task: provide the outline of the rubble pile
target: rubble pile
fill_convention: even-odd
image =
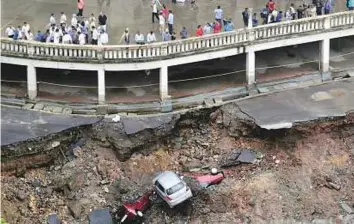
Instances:
[[[194,197],[180,206],[171,209],[158,197],[144,214],[142,220],[146,223],[260,223],[287,219],[301,221],[305,220],[310,221],[335,219],[349,222],[353,221],[354,199],[354,122],[345,117],[329,121],[320,121],[309,124],[303,123],[290,129],[282,136],[269,131],[266,136],[261,136],[264,131],[257,126],[252,119],[238,110],[237,105],[231,104],[212,111],[197,111],[184,115],[166,115],[160,118],[141,118],[137,121],[130,118],[122,118],[118,120],[107,118],[81,134],[79,138],[67,145],[50,164],[33,168],[28,168],[20,172],[3,172],[1,177],[2,187],[2,217],[9,223],[60,223],[107,223],[117,223],[120,210],[124,202],[135,200],[152,188],[152,180],[159,172],[167,170],[179,172],[192,190]],[[199,174],[207,174],[214,167],[224,171],[225,179],[219,184],[203,189],[191,176]],[[282,144],[291,138],[292,144]],[[12,167],[11,161],[7,161],[8,167]]]

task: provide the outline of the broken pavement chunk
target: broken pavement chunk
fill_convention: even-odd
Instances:
[[[113,224],[113,221],[110,213],[108,208],[104,208],[106,209],[100,209],[94,210],[90,213],[88,217],[89,219],[89,224]]]
[[[229,154],[222,158],[219,163],[221,168],[233,166],[238,165],[243,163],[250,164],[255,163],[256,161],[256,156],[254,152],[247,149],[236,149]]]

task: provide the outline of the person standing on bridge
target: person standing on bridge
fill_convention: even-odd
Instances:
[[[354,10],[354,0],[347,0],[347,1],[346,5],[349,10]]]
[[[77,0],[77,4],[78,10],[77,16],[81,16],[82,17],[83,16],[84,4],[84,0]]]
[[[5,31],[8,37],[9,38],[13,38],[14,37],[14,33],[15,29],[13,26],[9,25],[6,29],[6,31]]]
[[[64,12],[61,12],[60,22],[60,26],[63,27],[64,26],[65,27],[67,23],[67,18]]]
[[[270,13],[276,9],[276,5],[274,1],[273,0],[269,0],[267,4],[269,12]]]
[[[130,44],[130,37],[129,28],[127,27],[124,32],[119,42],[120,44],[124,39],[125,44],[128,45]]]
[[[203,36],[203,29],[200,24],[199,26],[198,24],[196,31],[196,36],[198,37]]]
[[[171,9],[170,11],[169,9],[168,22],[168,28],[170,35],[172,35],[173,29],[174,20],[174,16]]]
[[[222,11],[221,6],[216,6],[218,7],[214,10],[215,16],[215,20],[218,21],[218,22],[221,26],[221,23],[223,19],[223,9]]]
[[[248,27],[249,13],[248,8],[244,8],[246,9],[242,12],[243,21],[244,23],[244,27],[248,28],[246,27]]]
[[[154,21],[155,17],[158,21],[159,20],[158,11],[157,3],[155,1],[152,5],[152,23],[155,23],[155,19]]]
[[[324,8],[324,14],[326,15],[331,13],[332,9],[332,5],[331,0],[327,0],[325,3]]]
[[[161,34],[164,32],[165,28],[165,20],[166,22],[164,15],[163,17],[163,13],[160,13],[159,16],[159,29]]]
[[[107,17],[104,13],[103,15],[103,12],[100,12],[100,14],[98,18],[98,21],[99,25],[101,28],[102,29],[106,32],[107,30],[107,24],[106,26],[107,22]]]

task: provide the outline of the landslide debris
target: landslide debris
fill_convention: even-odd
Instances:
[[[268,131],[259,128],[250,117],[240,111],[235,103],[220,108],[195,111],[180,115],[166,116],[158,119],[152,117],[115,122],[107,118],[88,129],[74,131],[72,141],[60,141],[60,135],[55,137],[63,153],[59,152],[50,162],[36,167],[28,165],[21,175],[15,175],[20,160],[30,159],[29,155],[7,154],[6,166],[11,167],[2,173],[1,211],[4,218],[12,223],[45,223],[50,215],[68,223],[89,223],[89,215],[94,211],[107,208],[114,219],[123,202],[137,197],[151,187],[153,177],[162,170],[172,170],[182,172],[208,172],[208,168],[221,166],[226,162],[234,162],[240,159],[250,161],[249,156],[254,155],[255,160],[248,164],[239,163],[229,164],[225,170],[226,178],[221,184],[202,190],[198,186],[192,187],[197,196],[182,206],[171,209],[162,202],[156,202],[144,216],[146,223],[265,223],[270,221],[289,220],[306,221],[329,219],[350,222],[353,218],[352,212],[354,200],[354,120],[351,114],[345,117],[296,124],[292,129]],[[240,157],[242,152],[246,152],[246,157]]]

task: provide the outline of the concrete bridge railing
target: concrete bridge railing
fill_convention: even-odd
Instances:
[[[117,45],[107,46],[51,44],[28,41],[16,41],[6,38],[1,38],[1,62],[25,66],[27,67],[27,92],[30,99],[36,99],[38,91],[36,68],[47,68],[96,71],[98,79],[98,103],[106,104],[106,71],[131,71],[159,69],[159,83],[160,97],[163,102],[170,99],[168,88],[169,78],[168,72],[169,67],[207,60],[226,57],[244,53],[246,58],[246,76],[248,91],[255,89],[256,81],[256,52],[276,48],[312,42],[319,42],[320,53],[319,58],[319,69],[325,79],[330,78],[330,39],[350,36],[354,36],[354,11],[350,11],[309,18],[240,29],[230,32],[226,32],[181,40],[141,45]],[[251,27],[253,21],[248,21]]]
[[[246,28],[240,29],[230,32],[225,32],[217,34],[206,35],[202,37],[194,37],[182,40],[155,43],[144,45],[110,45],[102,46],[84,45],[86,46],[32,42],[34,41],[16,41],[5,38],[1,38],[1,45],[2,55],[6,56],[34,58],[44,60],[87,62],[93,61],[105,63],[143,61],[159,60],[217,50],[230,48],[247,45],[260,41],[286,36],[290,38],[294,35],[325,31],[323,30],[334,29],[349,25],[354,23],[354,11],[347,11],[328,15],[270,24],[252,28]]]

